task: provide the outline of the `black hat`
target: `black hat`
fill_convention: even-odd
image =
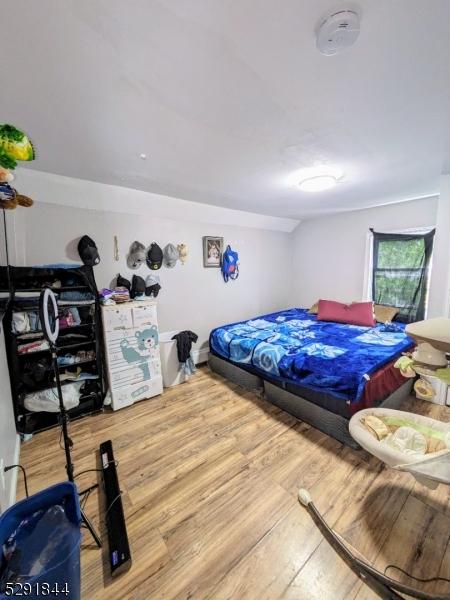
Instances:
[[[147,266],[152,270],[157,270],[161,268],[163,260],[163,252],[159,245],[153,242],[150,247],[147,253]]]
[[[141,295],[145,293],[146,287],[144,279],[142,277],[135,275],[133,275],[131,288],[130,295],[133,300],[136,296]]]
[[[100,262],[100,258],[97,247],[94,241],[88,236],[84,235],[79,241],[78,246],[78,251],[81,259],[83,263],[87,266],[92,266],[96,265]]]
[[[131,285],[130,281],[118,274],[116,282],[116,286],[119,287],[124,287],[130,291],[131,289]]]

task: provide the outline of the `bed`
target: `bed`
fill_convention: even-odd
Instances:
[[[297,417],[352,447],[357,447],[348,432],[348,420],[358,410],[380,405],[394,407],[410,393],[412,381],[406,380],[393,365],[397,357],[414,346],[413,340],[404,333],[404,325],[387,326],[379,324],[374,328],[320,321],[305,309],[294,308],[215,328],[210,335],[210,368],[249,389],[263,388],[267,399]]]

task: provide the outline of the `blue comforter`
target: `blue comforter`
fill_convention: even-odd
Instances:
[[[413,340],[404,333],[404,325],[396,324],[392,327],[381,325],[372,328],[320,321],[304,309],[293,308],[287,310],[262,316],[251,320],[227,325],[214,329],[210,336],[210,347],[214,353],[226,359],[243,365],[269,379],[299,384],[353,402],[360,399],[369,376],[413,345]]]

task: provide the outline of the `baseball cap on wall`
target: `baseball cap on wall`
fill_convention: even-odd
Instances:
[[[94,266],[100,263],[100,258],[97,247],[94,241],[89,236],[85,235],[81,237],[78,243],[78,251],[81,259],[83,263],[87,266]]]
[[[145,262],[146,258],[145,246],[141,243],[135,240],[131,245],[127,261],[128,267],[132,269],[137,269]]]
[[[164,249],[164,263],[167,268],[174,268],[179,258],[179,252],[175,245],[169,242]]]
[[[147,253],[147,266],[152,270],[157,270],[161,268],[163,260],[163,253],[161,247],[157,243],[153,242],[150,247]]]

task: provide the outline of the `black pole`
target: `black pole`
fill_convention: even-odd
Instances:
[[[69,481],[74,483],[74,466],[71,457],[71,452],[72,442],[68,434],[68,421],[67,412],[65,408],[57,360],[57,349],[55,344],[50,341],[50,346],[52,355],[56,386],[58,393],[59,404],[61,419],[62,434],[66,461],[66,470]],[[95,542],[100,549],[103,546],[100,538],[90,521],[82,509],[80,509],[82,521],[91,534]]]
[[[72,462],[70,449],[72,444],[68,434],[67,417],[67,412],[65,408],[63,397],[59,371],[57,360],[57,353],[56,346],[52,343],[51,349],[56,386],[58,393],[59,405],[64,447],[66,462],[66,469],[68,478],[70,482],[74,482],[74,467]]]

